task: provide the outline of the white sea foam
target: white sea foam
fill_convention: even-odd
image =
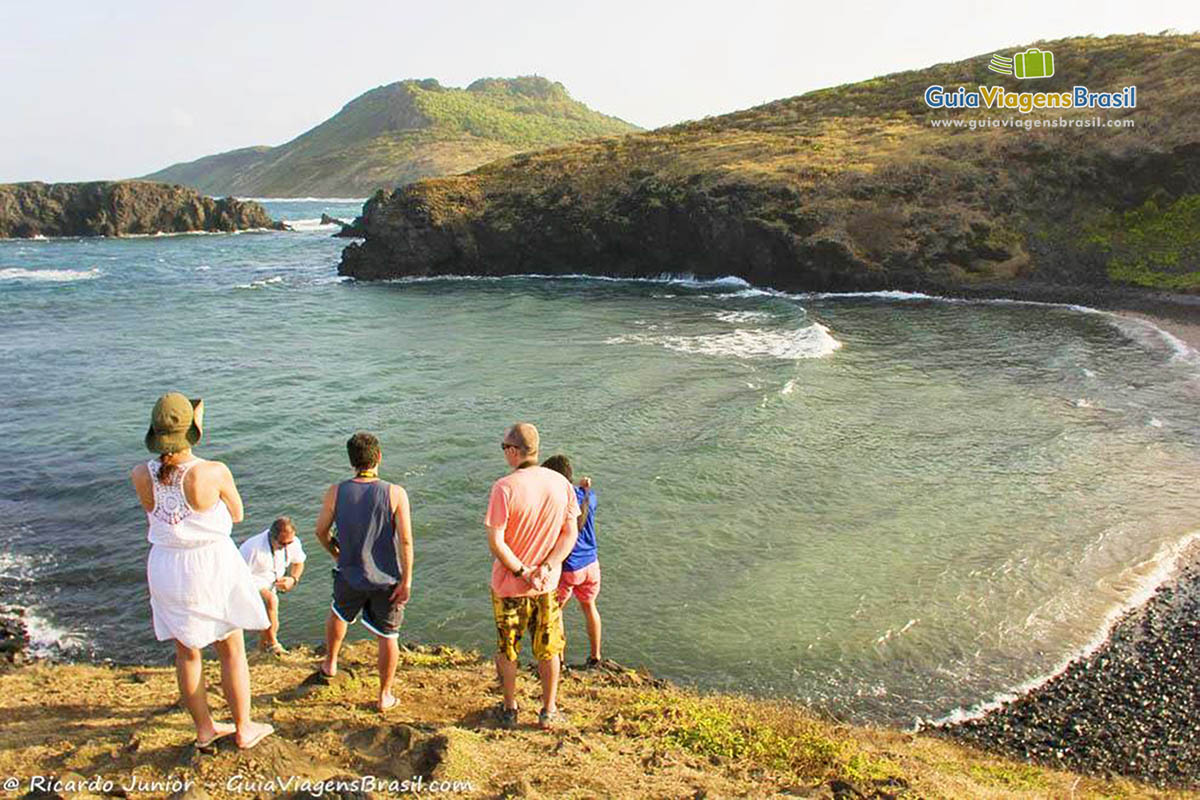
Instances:
[[[652,334],[627,334],[606,339],[605,344],[644,344],[661,346],[671,350],[691,354],[732,357],[743,359],[770,358],[796,360],[826,357],[842,346],[830,333],[828,328],[818,323],[809,326],[796,330],[737,329],[727,332],[687,336]]]
[[[322,224],[320,217],[317,218],[284,220],[285,225],[297,232],[320,231],[340,230],[341,225],[337,223]]]
[[[1115,605],[1104,617],[1095,635],[1082,646],[1065,657],[1052,669],[1013,688],[1000,693],[991,699],[966,708],[960,707],[935,720],[927,722],[919,720],[913,729],[948,726],[981,717],[1024,695],[1036,690],[1061,674],[1074,662],[1092,655],[1109,639],[1113,628],[1126,614],[1146,604],[1159,588],[1178,573],[1180,563],[1184,558],[1194,556],[1193,548],[1200,540],[1200,529],[1187,534],[1177,541],[1163,544],[1152,557],[1124,571],[1121,577],[1133,581],[1133,588],[1123,601]]]
[[[233,231],[210,231],[202,230],[144,233],[127,233],[114,236],[62,236],[48,237],[41,235],[25,238],[0,238],[0,242],[16,241],[61,242],[79,242],[101,240],[145,239],[192,236],[217,236],[236,235],[246,233],[271,233],[278,232],[271,228],[251,228]]]
[[[244,284],[238,284],[233,288],[242,289],[259,289],[283,283],[284,279],[282,276],[273,276],[268,278],[255,280]]]
[[[1156,418],[1152,418],[1147,422],[1148,426],[1157,428],[1161,428],[1165,425],[1162,421]]]
[[[53,624],[35,608],[24,607],[23,621],[29,641],[29,653],[39,657],[59,656],[84,648],[87,643],[86,638],[77,633]],[[0,578],[5,584],[30,585],[36,582],[40,564],[46,563],[46,559],[36,559],[28,555],[15,553],[5,544],[0,554]]]
[[[693,273],[662,273],[654,277],[623,277],[574,273],[560,274],[522,273],[503,275],[445,274],[425,276],[407,276],[391,279],[385,282],[402,284],[413,283],[427,283],[447,281],[470,281],[491,282],[515,279],[563,280],[641,284],[659,284],[701,289],[716,288],[741,289],[728,295],[732,297],[780,294],[772,291],[756,289],[743,279],[733,276],[727,276],[711,279],[697,279]]]
[[[1101,316],[1131,338],[1147,346],[1153,346],[1152,337],[1161,340],[1172,352],[1171,361],[1182,360],[1200,366],[1200,353],[1179,338],[1148,320],[1076,304],[1004,298],[960,298],[899,291],[879,291],[875,292],[821,292],[789,295],[797,299],[831,299],[868,297],[900,301],[923,300],[957,304],[1014,305],[1067,309],[1075,312]],[[1095,374],[1085,370],[1085,374],[1091,377]]]
[[[6,551],[0,551],[0,579],[5,579],[21,582],[32,581],[36,565],[33,559],[28,556],[18,554],[8,550],[6,545]]]
[[[791,299],[797,299],[797,297],[777,290],[749,287],[733,293],[728,296],[735,297],[779,297]]]
[[[789,379],[784,385],[781,389],[780,392],[781,395],[787,395],[792,394],[796,387],[796,379]]]
[[[1200,354],[1196,350],[1174,335],[1169,332],[1155,326],[1156,330],[1175,352],[1175,358],[1180,358],[1192,361],[1200,360]]]
[[[907,301],[915,301],[934,300],[950,302],[959,302],[954,298],[940,297],[917,292],[895,291],[886,291],[821,292],[802,293],[802,297],[826,299],[853,298],[874,298]]]
[[[26,609],[24,620],[28,641],[29,652],[34,656],[45,658],[65,655],[85,649],[88,639],[79,633],[55,624],[43,616],[35,609]]]
[[[235,199],[262,203],[263,202],[273,202],[277,203],[292,202],[318,202],[344,204],[365,203],[369,198],[305,197],[236,197]],[[214,199],[218,199],[214,195]]]
[[[86,270],[44,269],[6,268],[0,270],[0,281],[60,282],[69,282],[99,278],[103,273],[97,268]]]
[[[768,320],[772,318],[773,314],[763,311],[741,311],[725,310],[716,312],[713,315],[720,321],[732,324]]]
[[[1136,342],[1148,348],[1152,348],[1164,343],[1171,353],[1170,360],[1188,362],[1200,366],[1200,353],[1171,333],[1159,327],[1149,320],[1112,314],[1110,322],[1124,334]]]

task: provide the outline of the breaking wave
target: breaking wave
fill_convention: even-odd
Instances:
[[[100,277],[103,273],[98,269],[81,270],[6,268],[0,270],[0,281],[19,281],[60,283],[94,279]]]
[[[737,329],[727,332],[693,335],[645,334],[627,334],[606,339],[605,344],[636,344],[660,346],[670,350],[691,354],[730,357],[742,359],[771,358],[785,360],[797,360],[827,357],[843,345],[832,336],[828,328],[818,323],[796,330]]]

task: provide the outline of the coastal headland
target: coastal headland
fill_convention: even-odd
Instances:
[[[613,663],[595,671],[569,670],[563,685],[563,704],[572,722],[560,732],[542,732],[531,723],[537,704],[535,677],[529,672],[520,679],[519,700],[525,718],[516,731],[499,730],[489,710],[497,698],[493,665],[476,654],[438,646],[405,645],[398,674],[399,705],[382,717],[374,708],[374,648],[359,642],[344,652],[342,677],[328,684],[314,677],[315,653],[299,648],[280,658],[254,654],[250,660],[257,717],[271,721],[278,731],[252,751],[240,752],[226,741],[209,754],[196,751],[188,714],[178,705],[173,667],[33,663],[0,671],[0,775],[9,797],[378,797],[399,795],[418,786],[438,796],[528,798],[587,797],[642,798],[796,797],[831,798],[1186,797],[1120,777],[1090,777],[997,756],[930,735],[852,726],[820,719],[787,702],[691,692]],[[223,715],[215,662],[206,666],[214,712]]]
[[[283,230],[283,225],[273,220],[259,203],[231,198],[214,199],[182,186],[144,181],[102,181],[98,182],[48,184],[39,182],[0,184],[0,238],[119,236],[193,232],[229,232],[259,229]]]
[[[736,275],[758,286],[790,291],[906,290],[958,296],[1011,297],[1118,307],[1151,293],[1193,294],[1200,290],[1200,133],[1200,35],[1078,37],[1036,44],[1057,58],[1055,76],[1039,81],[1037,90],[1068,93],[1072,86],[1137,88],[1137,108],[1032,110],[929,107],[924,98],[928,86],[1025,88],[1018,79],[988,72],[989,55],[821,90],[724,115],[630,135],[595,139],[500,159],[462,175],[422,180],[370,198],[359,223],[366,238],[345,248],[338,272],[363,280],[451,274],[485,275],[578,273],[628,277],[689,273],[700,279]]]

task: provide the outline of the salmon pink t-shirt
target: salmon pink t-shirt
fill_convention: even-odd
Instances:
[[[516,470],[495,482],[491,490],[485,521],[487,528],[504,528],[504,541],[522,563],[531,568],[536,567],[549,556],[567,520],[576,520],[580,511],[573,486],[558,472],[539,466],[531,466]],[[493,563],[491,586],[494,593],[501,597],[532,596],[538,594],[525,578],[518,578],[497,559]],[[548,592],[555,591],[562,570],[559,566],[550,577]]]

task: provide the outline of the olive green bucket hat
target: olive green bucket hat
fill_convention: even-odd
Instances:
[[[145,443],[148,450],[162,454],[180,452],[194,446],[202,437],[202,427],[203,403],[202,399],[189,399],[185,395],[173,392],[162,396],[156,402],[151,415],[151,423],[145,438]]]

